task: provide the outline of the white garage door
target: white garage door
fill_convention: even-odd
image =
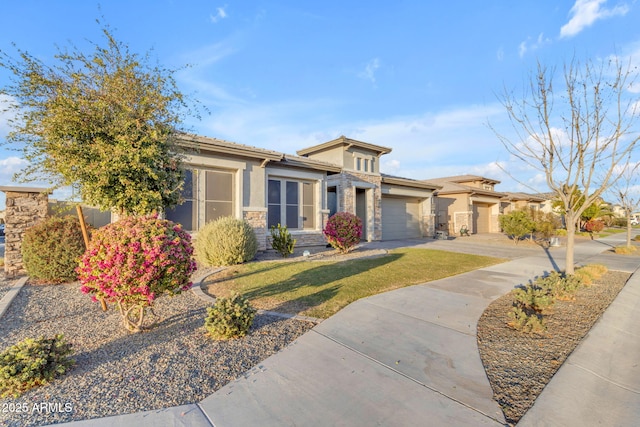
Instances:
[[[382,240],[390,240],[412,238],[417,238],[421,237],[419,209],[419,201],[414,199],[387,197],[382,197]]]

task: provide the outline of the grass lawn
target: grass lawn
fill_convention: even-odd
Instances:
[[[503,262],[502,259],[473,255],[425,249],[402,248],[380,257],[336,262],[258,262],[231,267],[208,278],[203,285],[210,294],[223,297],[228,296],[234,291],[244,294],[256,308],[294,314],[301,314],[314,317],[327,318],[352,302],[364,297],[399,288],[435,280]]]

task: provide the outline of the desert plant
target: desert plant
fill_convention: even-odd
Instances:
[[[220,340],[224,340],[242,337],[246,335],[252,325],[256,311],[250,304],[248,300],[241,295],[236,293],[231,298],[218,298],[214,306],[206,308],[208,314],[205,320],[205,327],[210,337]]]
[[[291,234],[288,230],[286,225],[282,226],[278,223],[277,227],[272,225],[270,230],[271,236],[271,244],[272,248],[281,254],[285,259],[291,254],[293,254],[295,245],[297,240],[292,238]]]
[[[128,217],[99,229],[94,233],[88,249],[82,257],[77,272],[82,285],[81,292],[92,295],[94,301],[101,300],[116,304],[121,314],[124,326],[133,333],[141,330],[146,308],[151,306],[156,298],[164,294],[173,295],[191,287],[190,276],[196,269],[190,237],[179,224],[153,216]]]
[[[590,264],[580,268],[576,270],[575,275],[577,277],[580,279],[583,285],[589,285],[593,284],[593,281],[598,279],[604,274],[608,271],[607,267],[603,265],[599,264]]]
[[[338,212],[329,218],[323,232],[329,244],[342,253],[347,253],[353,249],[353,247],[359,243],[362,235],[362,222],[360,218],[355,215],[345,212]]]
[[[85,251],[85,246],[80,223],[77,217],[70,216],[50,217],[26,230],[21,248],[24,265],[29,276],[36,282],[56,283],[69,282],[77,279],[76,269],[79,259]]]
[[[536,286],[542,289],[545,289],[548,294],[554,299],[563,300],[573,300],[577,291],[582,284],[582,279],[580,276],[572,275],[566,275],[563,273],[553,272],[546,276],[537,278],[535,282]]]
[[[511,320],[507,325],[514,329],[522,332],[535,333],[543,333],[546,329],[546,325],[543,317],[541,314],[534,312],[527,312],[518,306],[514,306],[512,311],[507,314]]]
[[[554,304],[554,300],[549,288],[541,286],[537,283],[530,283],[524,287],[516,288],[513,293],[515,303],[524,310],[530,312],[542,313],[542,312],[550,307]]]
[[[0,353],[0,397],[4,398],[10,396],[17,397],[24,392],[34,387],[46,384],[63,374],[74,364],[73,360],[66,357],[72,353],[71,344],[65,342],[63,335],[59,334],[53,338],[47,339],[40,337],[36,339],[28,338],[12,346]]]
[[[516,245],[518,244],[519,240],[528,234],[532,233],[534,229],[534,223],[526,211],[514,211],[500,216],[499,219],[500,226],[504,233],[511,237]]]
[[[206,266],[222,266],[238,264],[248,261],[254,258],[258,247],[258,242],[254,230],[246,221],[230,217],[223,217],[206,224],[199,232],[194,243],[195,251],[195,256],[200,263]]]

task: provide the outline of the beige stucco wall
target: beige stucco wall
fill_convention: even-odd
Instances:
[[[309,155],[308,158],[326,162],[334,164],[344,168],[344,162],[343,147],[337,146],[330,149],[325,150]]]

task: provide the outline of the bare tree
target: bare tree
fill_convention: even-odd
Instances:
[[[637,170],[640,166],[640,162],[633,164],[628,164],[625,170],[621,173],[618,181],[613,188],[616,200],[622,207],[625,213],[627,225],[626,246],[631,248],[631,219],[633,211],[637,209],[640,205],[640,181],[637,174]]]
[[[636,70],[629,65],[624,67],[616,57],[602,62],[588,61],[583,64],[574,59],[564,66],[564,72],[559,78],[554,71],[539,63],[536,72],[531,77],[521,98],[506,90],[501,100],[507,111],[516,136],[512,138],[494,130],[509,153],[544,174],[549,189],[554,192],[564,208],[567,233],[566,260],[566,274],[574,273],[574,249],[576,225],[583,211],[599,198],[619,177],[615,172],[629,164],[633,152],[640,138],[636,126],[640,108],[637,98],[633,98],[630,89],[637,75]],[[579,201],[576,194],[584,195]]]

